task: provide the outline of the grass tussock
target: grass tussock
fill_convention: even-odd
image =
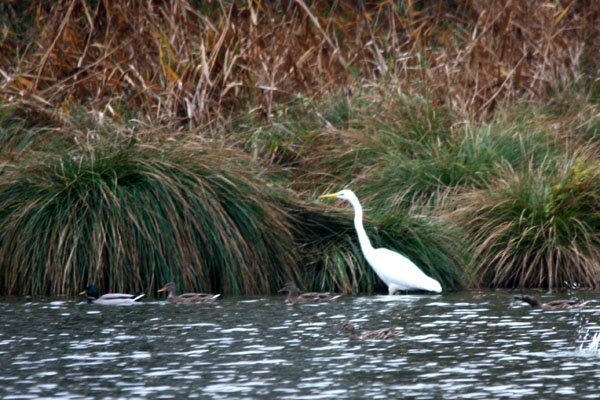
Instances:
[[[368,198],[372,199],[373,204],[393,210],[405,209],[415,203],[435,205],[448,199],[449,195],[473,188],[481,188],[498,175],[498,166],[505,163],[518,170],[530,162],[537,168],[550,155],[558,155],[562,148],[555,137],[540,128],[530,129],[530,123],[526,122],[508,127],[495,123],[460,126],[451,130],[444,141],[437,139],[421,140],[413,143],[410,152],[396,150],[381,154],[379,160],[371,165],[356,182],[368,186]]]
[[[490,187],[465,193],[460,199],[461,207],[456,211],[455,221],[467,230],[472,241],[474,273],[480,285],[496,287],[530,287],[553,288],[575,283],[588,287],[597,287],[600,280],[600,234],[600,211],[598,207],[600,196],[600,178],[597,160],[580,157],[564,159],[558,163],[548,163],[545,168],[535,169],[530,166],[521,170],[515,170],[507,166],[502,170],[504,176],[491,183]]]
[[[105,152],[67,154],[25,164],[3,179],[0,189],[0,254],[4,264],[0,285],[5,293],[62,293],[75,291],[89,282],[95,282],[108,290],[145,290],[175,280],[197,289],[230,293],[269,293],[278,282],[297,277],[292,253],[293,241],[284,213],[267,200],[261,190],[243,173],[220,168],[222,153],[197,149],[195,153],[177,151],[169,154],[150,147],[136,146]]]

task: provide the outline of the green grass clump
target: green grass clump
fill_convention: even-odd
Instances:
[[[597,160],[574,156],[564,160],[548,161],[544,166],[536,168],[530,166],[517,171],[508,166],[502,169],[501,176],[485,188],[470,191],[455,201],[461,206],[456,212],[455,221],[467,231],[471,241],[473,273],[480,285],[494,287],[519,287],[560,288],[566,283],[577,283],[585,287],[597,287],[600,282],[600,170]]]
[[[366,293],[373,292],[377,287],[378,279],[367,264],[361,251],[355,235],[352,218],[346,214],[308,204],[291,206],[288,213],[294,222],[295,230],[295,235],[298,245],[303,286],[315,290],[338,290],[343,292]]]
[[[105,290],[136,291],[152,289],[172,280],[189,289],[229,293],[271,293],[279,283],[296,277],[292,238],[285,214],[272,203],[252,180],[247,166],[225,165],[227,154],[215,148],[205,149],[160,151],[152,146],[132,146],[90,152],[80,151],[59,156],[51,155],[24,162],[0,181],[0,257],[3,269],[0,278],[0,292],[10,294],[51,294],[74,293],[93,281]]]
[[[359,183],[366,187],[368,197],[374,205],[395,210],[409,207],[414,203],[436,205],[442,200],[448,200],[449,195],[466,189],[484,187],[488,181],[497,176],[498,166],[506,163],[516,168],[520,168],[533,160],[534,165],[540,165],[548,155],[557,155],[560,149],[555,140],[548,132],[540,129],[530,129],[530,121],[525,121],[511,126],[503,126],[497,123],[470,126],[453,133],[453,139],[440,140],[435,138],[425,137],[414,143],[410,152],[396,151],[392,148],[359,179]]]

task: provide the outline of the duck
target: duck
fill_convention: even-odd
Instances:
[[[288,296],[286,301],[290,304],[301,303],[314,303],[329,302],[341,297],[341,294],[323,293],[309,292],[300,294],[299,289],[294,282],[290,281],[285,284],[286,285],[277,292],[282,293],[287,292]]]
[[[362,333],[357,333],[355,326],[351,323],[347,322],[342,325],[341,331],[348,333],[351,339],[389,339],[394,338],[398,336],[398,334],[394,327],[382,328],[383,329],[363,331]]]
[[[91,304],[106,305],[131,305],[135,303],[140,299],[146,295],[143,293],[138,295],[119,293],[108,293],[100,296],[98,287],[94,284],[90,284],[85,288],[87,289],[78,294],[87,296],[87,303]]]
[[[542,303],[536,298],[531,296],[525,295],[515,295],[514,298],[522,301],[529,304],[533,308],[541,308],[542,310],[551,311],[574,309],[577,309],[582,307],[589,302],[578,299],[570,299],[554,300],[546,303]]]
[[[216,294],[194,293],[185,293],[177,296],[176,286],[174,282],[169,282],[162,288],[157,291],[162,292],[168,291],[168,295],[166,300],[171,303],[203,303],[212,302],[220,296],[220,294]]]

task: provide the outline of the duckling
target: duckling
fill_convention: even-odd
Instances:
[[[181,295],[176,295],[176,287],[175,283],[171,282],[166,284],[163,288],[159,289],[158,292],[168,291],[167,301],[173,303],[203,303],[212,302],[220,296],[220,294],[212,295],[214,294],[196,293],[185,293]]]
[[[286,292],[288,293],[287,302],[291,304],[300,303],[312,303],[327,302],[332,301],[342,296],[329,293],[321,293],[309,292],[300,294],[298,288],[294,282],[291,281],[286,283],[286,285],[278,291],[279,293]]]
[[[143,293],[136,296],[131,294],[115,293],[108,293],[101,296],[99,294],[99,290],[97,286],[93,284],[87,286],[86,290],[78,294],[87,296],[87,301],[89,304],[110,305],[131,305],[146,295]]]
[[[573,309],[581,308],[582,307],[589,302],[577,299],[572,299],[554,300],[546,303],[542,303],[536,298],[531,296],[525,295],[517,295],[513,298],[520,300],[529,304],[533,308],[541,308],[542,310],[551,311]]]
[[[357,333],[356,329],[354,325],[348,322],[343,324],[341,328],[341,331],[348,333],[351,339],[390,339],[399,336],[394,327],[384,328],[376,330],[369,331],[365,331],[361,333]]]

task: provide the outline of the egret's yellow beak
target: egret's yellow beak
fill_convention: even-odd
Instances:
[[[162,292],[167,291],[167,287],[164,287],[160,289],[156,292]]]
[[[326,194],[319,196],[320,199],[335,198],[337,198],[337,193],[329,193],[331,194]]]
[[[82,295],[87,295],[87,293],[85,290],[79,293],[80,297]]]

